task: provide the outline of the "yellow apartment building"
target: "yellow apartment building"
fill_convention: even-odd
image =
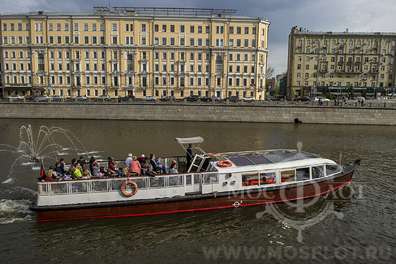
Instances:
[[[358,95],[373,95],[379,93],[385,94],[395,90],[395,53],[396,33],[364,33],[338,32],[313,32],[300,28],[294,27],[289,35],[288,68],[288,92],[290,97],[307,96],[313,96],[319,94],[328,93],[336,95],[349,95],[353,94]]]
[[[141,8],[96,7],[91,14],[69,14],[40,12],[0,16],[0,62],[0,78],[1,92],[4,97],[20,95],[42,95],[72,97],[80,96],[95,97],[104,95],[113,97],[132,96],[139,98],[173,96],[177,98],[183,98],[191,95],[226,98],[232,96],[252,98],[263,100],[265,95],[265,77],[268,53],[268,21],[260,18],[243,17],[237,16],[233,10],[178,8]]]

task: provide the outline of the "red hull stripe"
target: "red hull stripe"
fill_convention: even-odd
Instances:
[[[74,217],[71,219],[66,220],[73,220],[94,219],[106,219],[119,218],[138,217],[147,216],[164,215],[180,213],[199,212],[218,210],[225,209],[235,208],[235,205],[227,205],[223,206],[219,206],[203,208],[184,209],[161,211],[150,213],[133,213],[129,214],[107,215],[92,215],[88,217]],[[326,195],[327,194],[338,190],[350,184],[353,180],[348,180],[339,185],[333,189],[328,190],[320,193],[316,195],[312,195],[293,199],[287,201],[294,201],[313,198]],[[241,203],[238,207],[249,207],[277,203],[281,203],[284,201],[264,201],[262,202],[253,203],[245,204]],[[39,222],[51,222],[56,221],[55,219],[39,219]]]

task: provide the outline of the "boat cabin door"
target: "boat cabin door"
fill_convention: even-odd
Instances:
[[[202,175],[200,174],[190,174],[185,176],[186,178],[185,190],[186,194],[198,194],[202,193]]]

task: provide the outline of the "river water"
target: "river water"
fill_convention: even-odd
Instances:
[[[0,143],[19,145],[19,128],[30,123],[36,132],[40,125],[61,127],[71,132],[80,140],[87,150],[103,151],[99,155],[123,159],[127,153],[154,153],[161,155],[184,154],[175,141],[175,137],[201,136],[205,138],[204,149],[208,152],[214,152],[282,148],[295,148],[297,142],[303,142],[303,149],[345,163],[361,157],[362,162],[353,184],[341,198],[329,197],[318,202],[327,206],[305,210],[305,214],[293,213],[293,206],[280,206],[277,211],[283,212],[282,217],[263,207],[242,208],[213,212],[164,216],[46,224],[36,224],[34,213],[27,208],[34,199],[35,181],[36,176],[30,167],[16,165],[10,175],[10,167],[20,153],[0,152],[0,182],[12,178],[11,184],[0,184],[0,263],[124,263],[265,263],[318,263],[395,263],[396,229],[396,127],[321,125],[257,124],[180,122],[87,121],[37,120],[0,120]]]

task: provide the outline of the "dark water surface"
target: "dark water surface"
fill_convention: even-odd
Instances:
[[[248,124],[171,122],[20,120],[0,120],[0,143],[15,145],[19,143],[19,126],[30,123],[35,130],[41,125],[62,127],[71,131],[77,136],[88,150],[104,151],[101,155],[105,157],[110,154],[116,158],[123,158],[128,153],[155,153],[159,155],[184,154],[174,140],[175,137],[203,136],[206,140],[202,147],[209,152],[217,152],[260,149],[285,148],[295,148],[297,141],[303,142],[305,150],[336,160],[341,156],[344,162],[359,158],[363,161],[352,186],[349,190],[352,194],[341,201],[329,198],[321,203],[331,203],[333,207],[323,219],[316,218],[316,224],[303,230],[303,242],[297,242],[298,231],[290,223],[281,221],[269,214],[261,214],[266,207],[242,208],[214,212],[153,217],[74,222],[50,224],[36,224],[33,213],[27,209],[34,198],[31,190],[35,190],[35,176],[30,168],[17,166],[11,176],[15,181],[11,184],[0,184],[0,263],[202,263],[206,262],[219,263],[315,263],[396,263],[396,145],[396,127],[313,125]],[[0,152],[0,182],[7,180],[10,166],[17,156],[6,152]]]

